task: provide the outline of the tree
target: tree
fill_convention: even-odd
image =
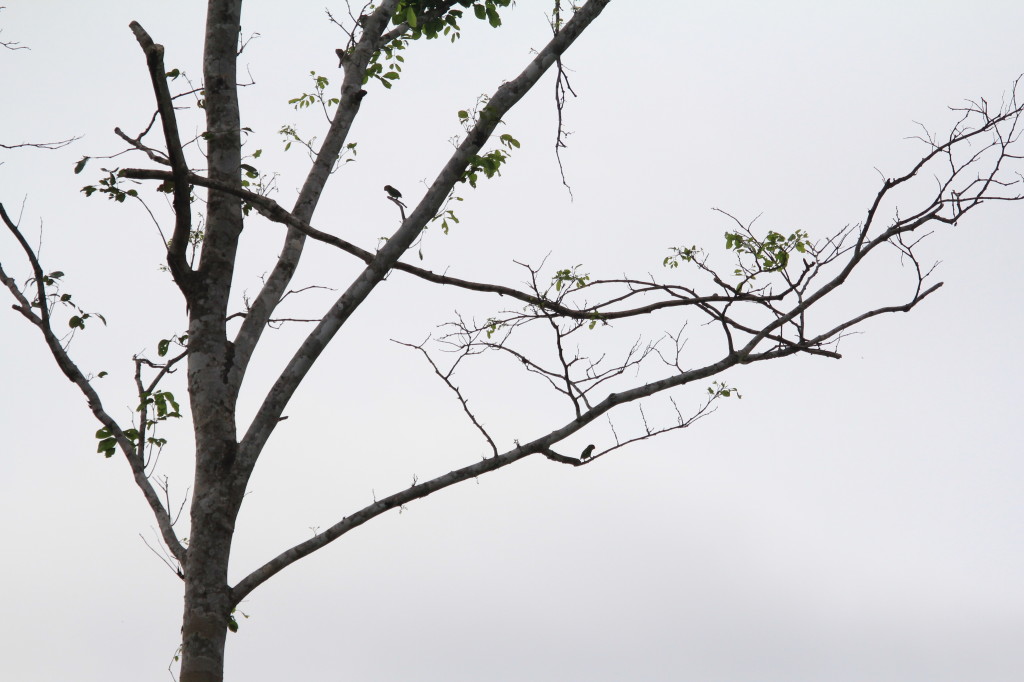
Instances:
[[[314,92],[295,99],[297,105],[325,106],[333,122],[322,144],[286,130],[296,144],[306,143],[318,156],[294,210],[287,211],[263,192],[270,182],[243,148],[234,81],[238,3],[211,2],[211,16],[234,12],[226,21],[209,25],[201,101],[207,120],[202,137],[209,171],[195,172],[185,154],[168,84],[179,74],[161,63],[161,50],[138,23],[131,28],[147,56],[167,147],[121,132],[122,139],[161,167],[113,169],[86,190],[124,203],[150,190],[129,181],[151,181],[173,197],[174,229],[166,243],[167,265],[189,308],[189,331],[159,341],[156,356],[135,358],[139,416],[129,427],[106,411],[90,377],[73,363],[48,315],[69,309],[71,330],[84,330],[97,316],[59,287],[64,276],[42,264],[13,217],[3,218],[33,268],[28,282],[3,275],[20,313],[38,326],[64,373],[85,392],[102,427],[98,435],[101,452],[124,456],[158,521],[162,537],[186,584],[182,679],[219,679],[225,638],[238,602],[269,577],[370,519],[446,487],[537,455],[571,467],[583,466],[583,458],[561,447],[565,439],[620,406],[694,383],[709,396],[704,406],[614,437],[586,460],[588,465],[633,440],[684,427],[736,390],[718,376],[728,368],[802,353],[838,358],[835,344],[853,325],[883,313],[909,310],[935,290],[908,237],[932,224],[955,223],[984,200],[1017,198],[1012,175],[1002,175],[1010,161],[1019,107],[1013,99],[1004,109],[972,102],[950,136],[925,135],[922,163],[884,181],[863,224],[824,238],[798,230],[761,232],[740,219],[727,229],[725,246],[736,262],[725,266],[711,253],[685,242],[660,259],[666,274],[656,277],[606,279],[579,267],[528,266],[526,288],[453,278],[398,259],[415,247],[428,224],[446,231],[457,221],[452,190],[496,174],[519,141],[499,128],[508,108],[541,76],[537,67],[502,87],[477,109],[458,112],[468,128],[460,146],[421,200],[403,186],[410,213],[395,205],[403,223],[375,252],[312,226],[316,198],[346,146],[348,129],[362,105],[366,73],[384,83],[397,77],[401,63],[383,61],[378,37],[387,30],[415,32],[398,2],[385,3],[364,20],[347,23],[352,41],[341,51],[345,77],[334,112],[326,80],[314,79]],[[540,437],[501,446],[469,406],[450,363],[438,358],[427,343],[407,343],[430,363],[478,427],[490,450],[486,457],[373,502],[229,584],[227,572],[235,520],[251,473],[271,434],[287,416],[284,406],[332,337],[384,279],[408,274],[430,283],[499,296],[499,307],[485,318],[459,317],[441,338],[460,366],[490,354],[507,354],[528,371],[543,378],[572,407],[568,418]],[[292,357],[249,424],[236,413],[245,372],[289,287],[300,254],[309,237],[341,250],[367,264]],[[180,402],[163,384],[185,360],[196,445],[196,466],[187,549],[175,527],[174,506],[155,483],[146,459],[165,445],[153,429],[179,414]],[[604,328],[669,309],[698,312],[713,323],[726,344],[715,359],[697,364],[682,355],[682,316],[667,344],[637,343],[608,367],[585,351]],[[804,322],[810,308],[843,284],[868,256],[893,244],[908,261],[915,276],[909,294],[890,303],[869,306],[815,330]],[[239,311],[231,293],[241,226],[261,220],[257,215],[290,228],[282,256],[256,296]],[[585,5],[532,63],[550,65],[606,3]],[[201,240],[197,234],[194,188],[209,190]],[[939,186],[920,200],[918,181],[935,167],[942,169]],[[416,17],[415,25],[429,27],[430,12],[455,10],[454,3],[430,4]],[[914,203],[887,203],[896,192],[912,185]],[[538,327],[553,336],[553,350],[529,335]],[[675,273],[688,270],[698,284],[678,283]],[[491,152],[484,145],[497,133]]]

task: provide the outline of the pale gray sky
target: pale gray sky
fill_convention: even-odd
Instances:
[[[801,358],[731,372],[726,379],[744,394],[698,425],[575,470],[542,460],[523,463],[383,516],[277,576],[242,604],[249,617],[228,643],[228,680],[749,681],[1015,681],[1024,667],[1024,461],[1016,432],[1024,367],[1016,347],[1022,331],[1019,271],[1024,206],[985,206],[921,247],[947,285],[910,314],[875,320],[842,344],[843,361]],[[507,117],[508,131],[523,143],[502,177],[463,194],[459,224],[447,238],[432,230],[424,242],[424,263],[465,276],[520,282],[513,260],[574,265],[604,277],[658,270],[668,247],[696,243],[720,249],[726,224],[714,206],[777,231],[802,229],[821,237],[862,219],[883,175],[898,175],[921,153],[915,121],[941,132],[953,119],[945,107],[979,96],[998,102],[1024,68],[1019,43],[1024,7],[1019,2],[615,2],[571,51],[570,148],[563,154],[575,201],[558,185],[550,80]],[[184,328],[184,310],[160,264],[157,232],[143,208],[78,193],[107,167],[145,164],[140,157],[92,161],[83,176],[71,174],[75,160],[120,151],[113,126],[137,133],[154,109],[143,58],[126,24],[136,18],[166,50],[167,65],[198,75],[204,3],[12,1],[0,15],[3,38],[28,44],[32,51],[0,51],[1,143],[85,136],[61,152],[0,151],[0,199],[36,239],[42,225],[44,264],[63,271],[77,302],[110,320],[76,338],[72,350],[85,369],[111,372],[101,385],[110,409],[127,419],[131,406],[131,357]],[[0,678],[32,681],[165,679],[180,627],[181,584],[142,543],[154,525],[123,461],[95,455],[95,422],[20,315],[0,312],[4,453],[0,460],[0,533],[5,538]],[[395,274],[354,319],[298,395],[257,470],[239,524],[232,579],[377,497],[477,459],[486,449],[422,359],[388,340],[420,341],[457,310],[486,318],[493,301],[424,287]],[[354,132],[359,158],[336,175],[314,223],[367,246],[393,229],[393,209],[378,188],[389,182],[413,197],[446,159],[460,110],[516,74],[546,38],[545,4],[521,0],[500,32],[470,24],[461,43],[415,45],[403,77],[390,93],[371,86]],[[338,36],[318,3],[248,3],[244,29],[260,33],[241,57],[257,84],[245,90],[243,115],[264,168],[280,171],[278,201],[290,205],[304,166],[301,151],[284,152],[275,131],[287,123],[315,135],[323,117],[290,109],[287,100],[307,90],[310,69],[336,78]],[[480,414],[506,446],[560,425],[564,409],[506,363],[482,361],[462,383]],[[256,218],[247,225],[241,287],[254,291],[281,242],[281,228]],[[358,263],[313,244],[296,283],[343,287]],[[876,299],[907,281],[895,258],[872,265],[834,305]],[[302,334],[298,325],[273,336],[250,383],[249,410]],[[179,500],[188,482],[188,431],[178,427],[160,465]],[[0,261],[26,278],[13,240],[0,236]],[[655,337],[682,324],[667,314],[641,328]],[[574,445],[611,442],[607,423],[599,423]],[[326,304],[330,294],[311,294],[293,309],[307,314]],[[699,404],[701,387],[676,395],[682,406]],[[631,327],[600,332],[612,344],[633,334]]]

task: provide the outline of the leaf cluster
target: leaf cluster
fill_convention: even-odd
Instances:
[[[477,182],[481,173],[489,179],[496,175],[500,175],[501,166],[506,163],[510,157],[510,153],[504,149],[496,149],[481,155],[473,155],[459,182],[468,182],[473,188],[477,188]],[[521,143],[509,134],[502,134],[498,140],[508,149],[519,148]],[[460,118],[468,117],[468,111],[459,111]]]
[[[747,254],[753,257],[759,269],[764,272],[775,272],[783,270],[788,266],[791,252],[795,250],[800,253],[806,253],[810,245],[807,240],[808,234],[802,230],[798,230],[787,237],[775,231],[769,231],[766,237],[761,241],[752,235],[739,232],[725,232],[726,248],[741,254]],[[738,269],[735,274],[740,275],[745,273]]]
[[[107,172],[107,177],[100,179],[97,185],[88,185],[83,187],[80,191],[84,193],[86,197],[90,197],[97,192],[107,195],[109,199],[114,200],[119,203],[123,203],[127,197],[138,197],[138,192],[134,189],[123,190],[119,186],[120,173],[118,169],[109,170],[102,169]],[[79,173],[85,166],[87,157],[79,161],[74,172]]]
[[[62,271],[57,270],[43,276],[40,280],[45,287],[51,287],[55,290],[46,293],[46,301],[41,301],[37,295],[31,302],[32,307],[40,309],[45,305],[48,313],[51,313],[57,303],[72,307],[79,314],[72,315],[68,321],[68,326],[73,329],[85,329],[85,321],[94,316],[106,325],[106,319],[102,314],[94,312],[86,312],[75,303],[71,294],[60,291],[60,281],[66,274]],[[30,278],[29,283],[35,282],[35,278]]]
[[[141,413],[147,413],[147,423],[161,422],[171,418],[181,418],[180,406],[170,391],[155,390],[151,392],[144,392],[140,403],[136,410]],[[117,440],[110,428],[105,427],[98,430],[94,435],[99,441],[96,451],[109,458],[116,454]],[[139,429],[134,428],[124,429],[124,434],[134,446],[138,446],[141,437]],[[160,448],[167,443],[166,439],[151,436],[146,439],[146,443]]]

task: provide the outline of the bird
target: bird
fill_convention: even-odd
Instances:
[[[403,197],[400,191],[390,185],[385,185],[384,189],[392,198],[399,199]]]
[[[596,446],[593,444],[589,444],[582,452],[580,456],[580,460],[586,460],[591,457]]]

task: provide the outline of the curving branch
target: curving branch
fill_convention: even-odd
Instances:
[[[12,307],[39,329],[52,356],[63,373],[83,394],[91,411],[100,423],[110,431],[129,464],[136,484],[142,492],[154,515],[164,541],[175,558],[183,564],[186,556],[186,550],[177,537],[173,529],[174,522],[168,509],[164,507],[146,474],[144,458],[116,421],[106,412],[99,396],[88,379],[71,358],[52,328],[47,301],[46,276],[36,255],[16,224],[0,203],[0,219],[18,242],[31,266],[35,289],[35,300],[31,301],[25,296],[12,278],[8,276],[0,265],[0,280],[8,289],[18,303]]]

